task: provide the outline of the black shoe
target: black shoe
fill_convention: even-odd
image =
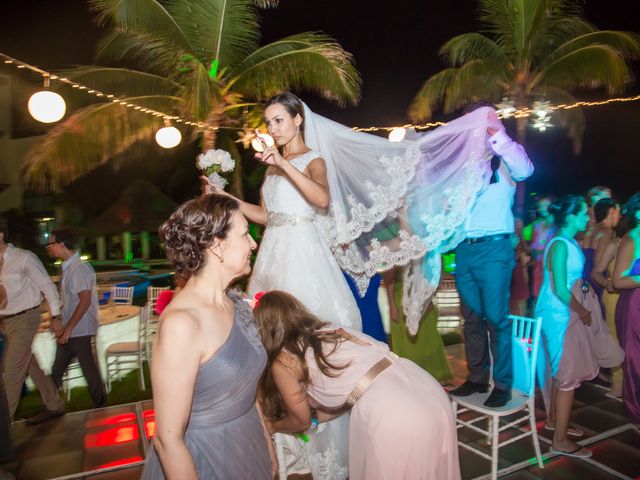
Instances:
[[[465,397],[463,396],[468,396],[474,393],[483,393],[487,392],[489,387],[487,384],[478,383],[468,380],[461,385],[448,393],[452,394],[450,395]]]
[[[57,417],[61,416],[65,414],[65,410],[53,411],[45,408],[37,414],[33,416],[26,419],[26,423],[31,425],[35,425]]]
[[[490,395],[484,403],[484,405],[490,408],[495,408],[504,406],[512,397],[511,390],[503,390],[498,388],[494,388]]]

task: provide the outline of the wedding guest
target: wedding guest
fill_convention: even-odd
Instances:
[[[11,429],[11,421],[5,392],[5,388],[3,375],[0,374],[0,463],[4,463],[12,459],[14,455],[10,433]],[[0,469],[0,480],[14,480],[15,476],[11,473]]]
[[[565,195],[550,206],[558,232],[548,245],[544,257],[544,279],[535,310],[535,317],[542,317],[542,350],[539,356],[539,372],[538,379],[541,384],[547,415],[545,428],[554,431],[551,452],[562,455],[585,458],[591,456],[592,452],[569,439],[569,435],[579,437],[584,433],[569,424],[575,389],[584,381],[597,377],[600,367],[615,367],[623,361],[623,353],[606,328],[596,296],[581,279],[585,260],[575,236],[586,229],[589,219],[585,200],[581,196]]]
[[[621,291],[616,310],[616,322],[618,337],[625,352],[625,358],[623,366],[623,388],[622,393],[626,409],[630,420],[636,425],[640,425],[640,192],[633,195],[625,204],[623,212],[628,221],[631,229],[622,239],[619,246],[613,273],[613,286]]]
[[[533,225],[530,248],[534,263],[531,281],[531,293],[534,303],[539,293],[541,287],[543,275],[543,255],[547,244],[556,233],[556,229],[553,221],[553,217],[549,211],[549,207],[553,201],[553,197],[547,196],[542,196],[537,203],[537,218]]]
[[[76,236],[69,228],[60,227],[54,230],[47,245],[47,252],[54,259],[63,259],[61,282],[62,318],[54,324],[57,340],[56,353],[51,375],[55,385],[60,389],[64,373],[75,356],[77,358],[89,388],[89,392],[95,407],[106,407],[106,391],[92,344],[97,333],[99,322],[99,305],[95,272],[92,266],[81,259]]]
[[[494,388],[484,404],[489,407],[501,407],[511,399],[512,371],[511,327],[508,319],[510,282],[515,260],[514,248],[511,238],[514,232],[514,218],[511,208],[513,203],[517,182],[525,180],[533,173],[534,168],[523,147],[509,138],[493,110],[494,127],[488,127],[486,133],[486,155],[491,157],[491,179],[479,195],[466,221],[466,238],[456,247],[456,284],[460,295],[464,322],[465,349],[469,372],[468,380],[450,393],[457,396],[467,396],[477,392],[487,392],[491,375],[494,381]]]
[[[617,255],[617,251],[621,241],[621,237],[627,233],[627,222],[620,222],[616,230],[616,234],[606,245],[598,259],[591,274],[592,279],[602,288],[601,306],[604,308],[606,321],[612,336],[618,341],[616,322],[616,314],[617,304],[620,293],[613,285],[613,273]],[[610,380],[611,386],[609,393],[607,395],[618,399],[622,399],[622,391],[623,377],[622,366],[611,368],[611,376]],[[607,199],[597,202],[599,204]]]
[[[595,224],[592,228],[589,238],[584,241],[583,251],[585,252],[585,257],[593,258],[590,265],[585,264],[585,273],[584,278],[592,285],[597,296],[601,299],[602,287],[591,276],[592,269],[598,261],[608,243],[615,237],[615,228],[618,224],[620,220],[620,208],[618,202],[611,198],[603,198],[594,204],[592,208]],[[586,269],[590,269],[587,273]]]
[[[151,369],[156,425],[156,434],[147,456],[142,478],[152,480],[165,478],[178,480],[197,479],[229,480],[243,478],[260,480],[273,478],[269,447],[270,442],[256,404],[256,388],[266,362],[266,356],[254,324],[250,307],[236,291],[226,292],[234,280],[250,273],[250,257],[256,245],[249,233],[247,221],[240,212],[238,203],[228,196],[205,195],[181,205],[160,228],[160,235],[166,247],[167,258],[179,275],[190,274],[190,279],[161,314]]]
[[[416,334],[412,335],[408,332],[404,317],[402,301],[403,297],[403,286],[400,278],[402,274],[401,269],[397,268],[384,273],[383,279],[389,307],[392,351],[399,356],[411,360],[426,371],[442,384],[453,378],[442,339],[437,329],[439,314],[438,308],[432,303],[422,317]]]
[[[587,193],[586,201],[588,207],[589,223],[585,232],[580,233],[577,238],[585,256],[585,268],[583,274],[583,278],[587,281],[591,283],[590,275],[595,263],[596,250],[593,244],[593,238],[598,229],[595,217],[594,206],[599,200],[612,197],[612,193],[610,188],[602,186],[591,187]]]
[[[362,297],[360,294],[358,288],[354,281],[349,274],[343,272],[344,276],[355,299],[362,319],[362,332],[379,341],[387,343],[387,336],[384,329],[381,312],[378,303],[378,293],[381,283],[382,278],[380,274],[376,274],[369,280],[369,284],[366,291]]]
[[[42,320],[40,310],[43,294],[47,301],[51,315],[53,328],[60,317],[60,302],[56,288],[37,256],[29,251],[18,248],[9,243],[9,233],[8,224],[5,219],[0,218],[0,286],[5,292],[5,305],[0,310],[0,317],[5,336],[3,371],[9,412],[9,417],[13,418],[18,407],[25,379],[28,374],[35,383],[44,404],[44,409],[30,420],[41,421],[59,416],[64,414],[64,404],[51,378],[43,373],[32,351],[32,344]]]
[[[516,264],[512,273],[510,299],[510,313],[514,315],[525,316],[527,315],[528,304],[531,291],[530,277],[529,273],[532,262],[532,257],[528,248],[520,241],[516,250]]]
[[[460,478],[455,420],[448,397],[438,382],[413,362],[398,357],[390,352],[387,345],[357,331],[321,321],[289,293],[271,290],[261,297],[254,312],[259,332],[268,355],[268,365],[262,378],[260,390],[266,418],[271,431],[298,432],[306,430],[350,410],[349,449],[349,478],[357,480],[433,479],[442,480]]]

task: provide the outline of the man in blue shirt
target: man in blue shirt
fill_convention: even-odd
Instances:
[[[487,157],[491,158],[492,175],[474,204],[465,224],[466,238],[456,249],[456,284],[460,295],[464,320],[465,348],[469,371],[469,376],[466,382],[450,393],[456,396],[467,396],[473,393],[488,391],[491,366],[489,347],[493,358],[493,371],[494,389],[484,404],[489,407],[501,407],[510,400],[513,377],[511,352],[511,327],[508,319],[510,287],[512,273],[515,263],[515,253],[511,238],[514,231],[514,219],[512,208],[517,182],[525,180],[533,173],[534,168],[522,146],[511,140],[503,128],[491,128],[487,128]],[[492,118],[489,124],[497,127],[501,125],[495,113],[491,111]]]

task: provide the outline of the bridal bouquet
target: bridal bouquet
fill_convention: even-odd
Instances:
[[[235,162],[227,151],[220,149],[209,149],[206,153],[198,155],[196,164],[201,171],[210,181],[214,186],[224,189],[228,182],[225,178],[220,175],[219,172],[231,172],[235,167]]]

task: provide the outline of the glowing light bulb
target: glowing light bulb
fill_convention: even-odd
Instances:
[[[266,147],[271,147],[275,145],[275,141],[270,135],[261,133],[251,141],[251,145],[254,150],[258,152],[263,152],[264,148],[262,142],[259,141],[258,137],[268,146]]]
[[[389,138],[388,136],[390,142],[400,142],[404,140],[406,133],[406,129],[401,127],[396,127],[398,128],[393,128],[389,134]]]
[[[180,131],[176,128],[172,126],[165,126],[157,131],[155,137],[156,142],[163,148],[169,149],[177,146],[181,141],[182,137]]]
[[[66,105],[64,99],[57,93],[48,90],[45,90],[34,93],[30,98],[28,102],[28,111],[34,119],[43,123],[52,123],[61,119],[64,115],[66,111]]]

